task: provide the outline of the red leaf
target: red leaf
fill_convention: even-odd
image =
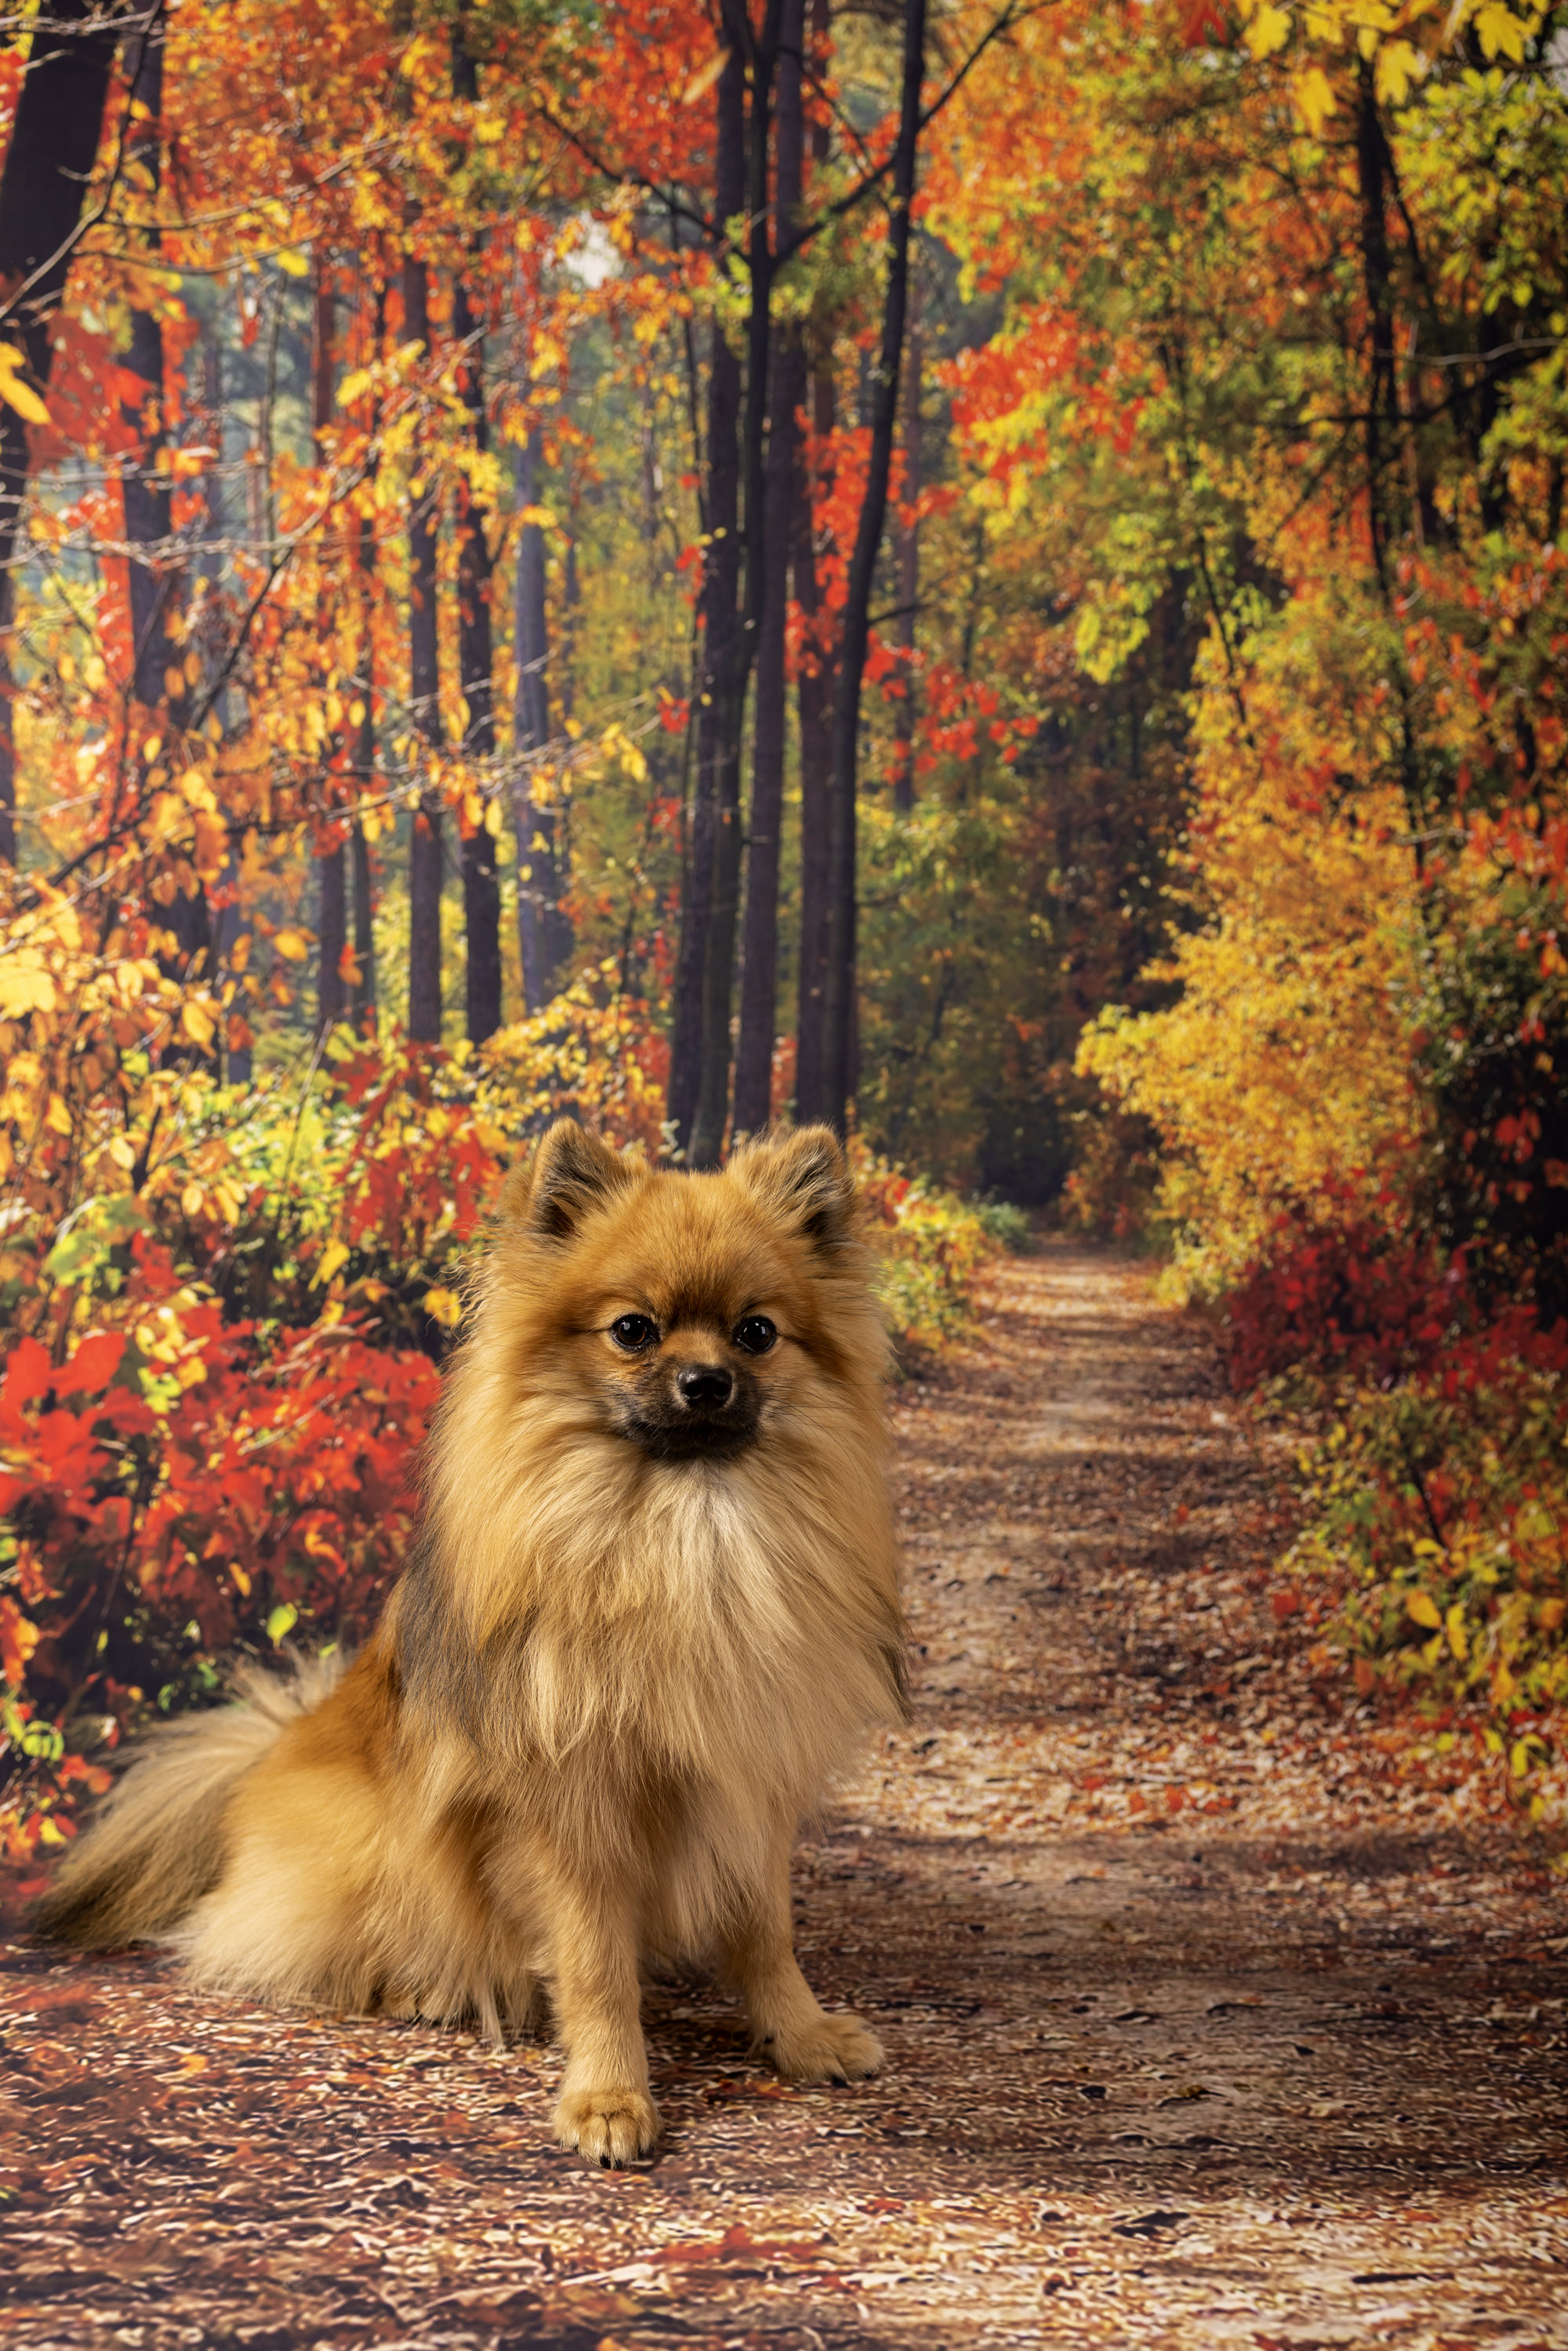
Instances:
[[[1228,46],[1229,31],[1223,8],[1215,4],[1215,0],[1187,0],[1180,17],[1180,36],[1184,46],[1188,47]]]
[[[4,1385],[0,1390],[0,1400],[8,1409],[15,1410],[44,1395],[52,1384],[54,1375],[47,1352],[37,1340],[23,1337],[13,1350],[8,1360]]]
[[[57,1382],[61,1394],[71,1395],[90,1391],[98,1394],[107,1387],[118,1371],[124,1353],[124,1336],[117,1332],[92,1332],[79,1343]]]

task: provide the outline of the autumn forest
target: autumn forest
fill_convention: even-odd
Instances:
[[[0,1468],[5,1839],[24,1869],[63,1843],[125,1734],[214,1695],[234,1654],[352,1639],[398,1571],[413,1524],[413,1461],[498,1171],[557,1112],[696,1169],[772,1120],[827,1120],[851,1141],[905,1368],[962,1346],[980,1268],[1062,1231],[1150,1257],[1166,1294],[1213,1318],[1236,1390],[1297,1430],[1300,1468],[1279,1594],[1350,1700],[1476,1748],[1523,1823],[1555,1817],[1568,1675],[1568,838],[1563,494],[1568,452],[1568,18],[1517,0],[30,0],[0,24]]]

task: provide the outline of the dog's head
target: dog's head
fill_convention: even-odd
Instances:
[[[653,1172],[642,1160],[622,1156],[569,1120],[547,1133],[503,1196],[497,1291],[518,1310],[507,1317],[517,1369],[527,1378],[569,1376],[599,1426],[655,1460],[672,1463],[735,1461],[757,1446],[775,1425],[865,1387],[880,1368],[880,1343],[867,1302],[853,1181],[831,1132],[818,1126],[743,1146],[721,1174]]]

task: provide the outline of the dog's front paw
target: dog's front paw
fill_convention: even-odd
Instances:
[[[883,2064],[883,2053],[877,2041],[853,2014],[819,2011],[814,2019],[801,2026],[778,2030],[764,2038],[760,2047],[784,2078],[802,2083],[845,2082],[875,2074]]]
[[[558,2143],[608,2168],[621,2167],[651,2151],[659,2135],[660,2119],[657,2108],[648,2095],[631,2088],[615,2087],[564,2092],[555,2111],[553,2126]]]

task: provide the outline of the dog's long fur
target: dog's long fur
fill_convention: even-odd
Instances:
[[[796,1827],[873,1726],[902,1712],[904,1638],[880,1402],[885,1343],[869,1293],[851,1181],[833,1137],[820,1128],[742,1148],[721,1176],[653,1172],[561,1121],[508,1186],[476,1296],[473,1332],[451,1369],[429,1448],[423,1531],[376,1632],[340,1679],[314,1666],[286,1684],[253,1673],[239,1704],[162,1731],[69,1852],[40,1911],[41,1930],[90,1947],[151,1936],[174,1944],[198,1984],[284,2002],[476,2022],[498,2038],[525,2023],[547,1990],[569,2054],[557,2135],[608,2164],[650,2147],[658,2129],[637,2017],[639,1963],[652,1957],[714,1959],[744,1995],[756,2039],[786,2074],[810,2080],[873,2071],[880,2052],[854,2018],[824,2014],[800,1974],[790,1945],[789,1862]],[[688,1409],[677,1375],[721,1366],[732,1384],[723,1409]],[[657,1340],[632,1361],[613,1332],[643,1316]],[[756,1356],[742,1349],[763,1315],[778,1341]]]

